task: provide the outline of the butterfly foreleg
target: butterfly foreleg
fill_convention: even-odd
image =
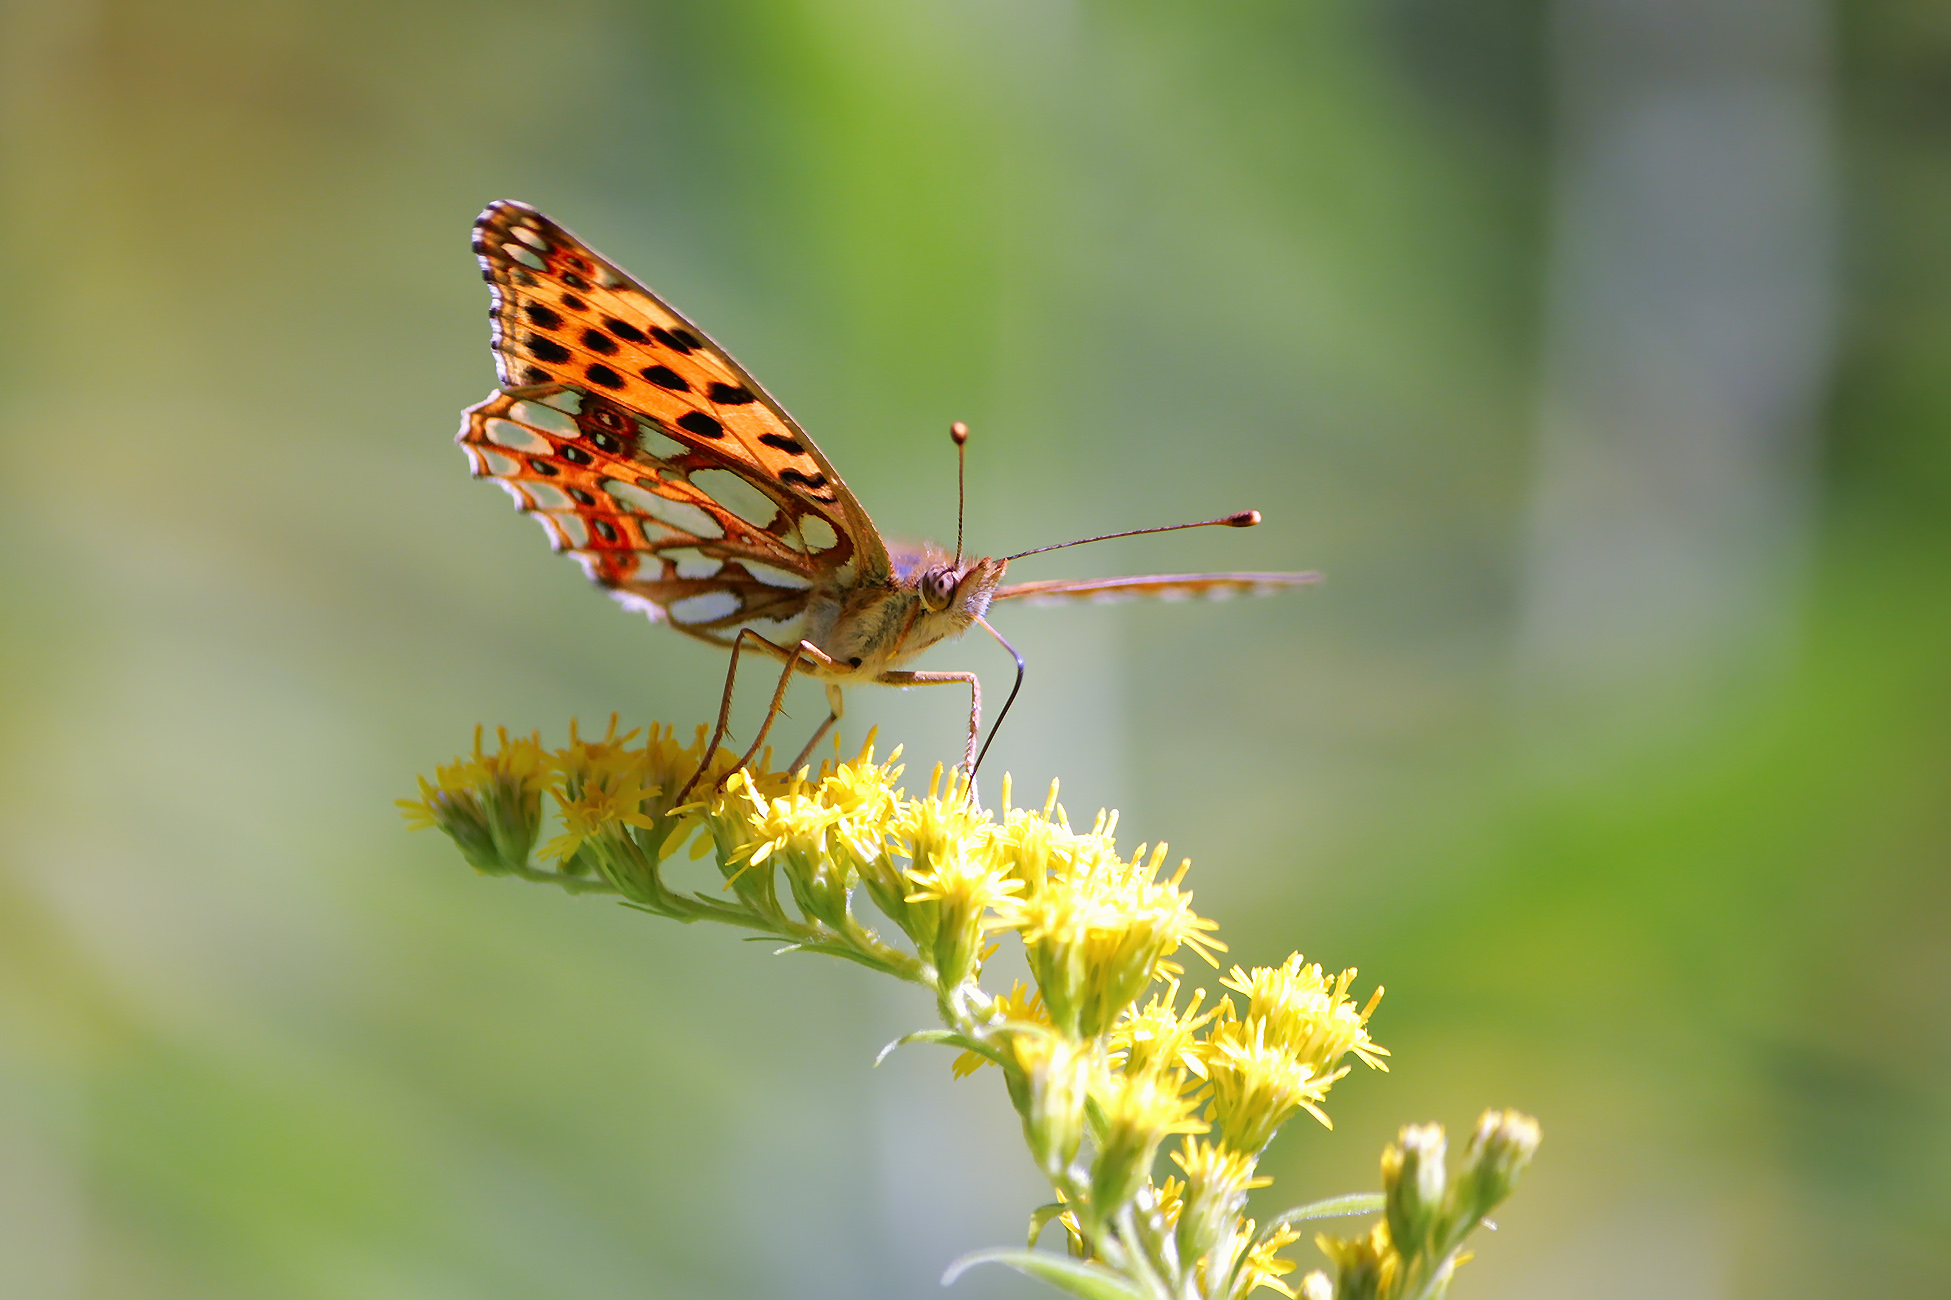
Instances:
[[[971,691],[971,708],[969,718],[969,729],[964,761],[960,769],[970,781],[970,798],[974,800],[973,775],[977,757],[976,746],[980,731],[981,697],[980,683],[975,673],[966,671],[886,671],[876,679],[881,684],[904,687],[922,685],[966,683]]]
[[[785,664],[765,718],[754,740],[740,761],[739,768],[747,768],[762,746],[772,724],[783,712],[783,702],[795,671],[811,672],[817,666],[832,669],[837,667],[835,661],[809,641],[803,639],[790,650],[777,646],[749,629],[743,629],[741,636],[750,636],[775,654],[784,658]],[[815,743],[839,714],[836,710],[814,735]],[[800,763],[797,759],[788,771],[796,771]],[[829,686],[830,706],[835,688]]]
[[[734,639],[718,717],[710,741],[705,747],[699,767],[680,790],[676,802],[680,804],[708,769],[727,733],[740,655],[748,638],[763,652],[784,662],[785,666],[764,720],[751,747],[731,771],[746,767],[762,745],[772,723],[781,710],[782,702],[793,673],[803,661],[832,663],[826,655],[804,640],[791,650],[774,643],[750,628],[744,628]]]
[[[822,723],[787,770],[796,772],[807,763],[814,749],[823,737],[844,714],[842,689],[837,683],[827,683],[826,694],[830,709],[829,717]]]

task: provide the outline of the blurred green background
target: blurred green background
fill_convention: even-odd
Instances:
[[[721,657],[613,607],[466,468],[450,437],[493,380],[468,223],[494,197],[538,204],[695,316],[782,397],[891,534],[953,533],[952,418],[971,422],[971,543],[988,552],[1252,506],[1264,528],[1136,539],[1023,562],[1012,575],[1319,567],[1325,587],[1257,603],[1000,611],[1032,672],[993,762],[1027,795],[1060,775],[1073,818],[1117,805],[1127,843],[1169,837],[1238,960],[1273,963],[1294,948],[1389,986],[1374,1028],[1397,1068],[1340,1085],[1334,1133],[1296,1123],[1271,1152],[1262,1209],[1365,1186],[1397,1124],[1522,1106],[1545,1124],[1543,1157],[1455,1290],[1475,1297],[1943,1296],[1951,1253],[1951,8],[1924,0],[1314,0],[1197,4],[981,0],[298,4],[13,0],[0,7],[0,357],[7,502],[0,533],[0,1296],[13,1297],[914,1297],[962,1250],[1017,1241],[1039,1189],[993,1077],[956,1084],[927,1048],[868,1067],[882,1042],[931,1020],[926,999],[856,971],[510,882],[476,880],[436,836],[407,834],[390,802],[486,721],[562,739],[568,717],[699,722],[715,703]],[[959,748],[952,693],[855,692],[848,743],[877,721],[922,769]],[[1007,684],[1002,654],[974,640],[930,657]],[[976,1273],[958,1295],[1035,1295],[1026,1279]]]

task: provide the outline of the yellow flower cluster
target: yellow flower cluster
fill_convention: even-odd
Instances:
[[[1383,991],[1358,1004],[1349,994],[1355,971],[1330,975],[1294,954],[1278,967],[1232,968],[1210,1006],[1202,989],[1181,1000],[1182,951],[1217,967],[1216,923],[1193,912],[1184,861],[1166,875],[1167,846],[1119,852],[1113,813],[1076,832],[1052,792],[1041,810],[1011,808],[1006,777],[999,815],[975,806],[965,786],[936,770],[923,796],[900,789],[899,751],[877,762],[872,737],[853,760],[790,772],[739,768],[727,753],[704,754],[704,728],[685,746],[665,727],[618,735],[614,718],[603,737],[544,752],[537,739],[511,739],[440,768],[403,807],[410,821],[445,831],[478,870],[615,894],[632,906],[679,919],[724,921],[912,981],[933,991],[944,1027],[908,1036],[960,1048],[955,1073],[998,1065],[1033,1157],[1058,1197],[1032,1223],[1062,1222],[1079,1265],[1114,1273],[1139,1296],[1238,1297],[1260,1286],[1294,1297],[1279,1250],[1299,1237],[1283,1215],[1258,1234],[1244,1212],[1260,1154],[1284,1122],[1303,1109],[1325,1124],[1324,1098],[1355,1061],[1387,1069],[1366,1027]],[[980,987],[981,968],[1007,933],[1020,940],[1034,983],[995,997]],[[717,896],[670,887],[663,864],[688,842],[693,859],[712,856],[725,886]],[[562,827],[532,863],[545,790],[553,797]],[[1153,1180],[1160,1145],[1176,1136],[1178,1177]],[[854,913],[861,895],[900,937],[886,938]]]

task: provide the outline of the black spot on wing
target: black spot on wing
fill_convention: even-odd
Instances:
[[[544,476],[552,477],[559,475],[559,470],[553,465],[538,458],[530,457],[527,463],[533,471]]]
[[[530,354],[539,360],[555,364],[562,364],[570,359],[570,351],[558,342],[540,335],[530,333],[525,338],[525,344]]]
[[[645,379],[660,387],[671,391],[684,392],[690,391],[690,386],[684,378],[663,365],[655,365],[643,368],[640,372]]]
[[[782,481],[794,483],[814,491],[826,488],[829,482],[822,473],[807,474],[794,467],[789,467],[781,472],[779,476]]]
[[[612,316],[603,317],[603,326],[614,335],[627,341],[638,344],[645,344],[650,341],[648,336],[635,325]]]
[[[562,324],[562,317],[549,307],[536,303],[529,303],[524,306],[524,312],[532,323],[542,328],[553,331],[559,329]]]
[[[586,310],[587,306],[584,300],[572,293],[564,293],[560,299],[561,304],[572,311],[579,312]]]
[[[702,346],[701,341],[687,330],[681,329],[671,330],[660,327],[653,327],[652,334],[658,341],[678,352],[687,354]]]
[[[788,453],[797,455],[805,453],[805,447],[795,438],[777,433],[767,432],[760,435],[759,439],[762,443]]]
[[[613,369],[601,363],[595,363],[588,366],[585,371],[586,376],[594,383],[606,388],[617,389],[624,387],[625,379]]]
[[[715,439],[724,437],[723,426],[713,417],[703,412],[693,411],[685,414],[676,421],[677,426],[701,437]]]
[[[744,405],[756,401],[756,396],[742,386],[729,385],[721,382],[714,382],[710,387],[708,395],[712,401],[724,405]]]
[[[615,341],[601,331],[593,328],[584,329],[581,339],[583,346],[601,355],[615,355],[620,347]]]
[[[558,448],[558,454],[565,460],[572,464],[585,466],[593,463],[593,457],[587,452],[580,448],[573,445],[565,444]]]

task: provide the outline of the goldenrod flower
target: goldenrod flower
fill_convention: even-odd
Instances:
[[[552,764],[562,780],[573,792],[585,781],[603,782],[643,766],[644,752],[629,750],[629,743],[638,733],[636,728],[618,737],[619,716],[612,713],[604,737],[587,742],[580,738],[578,720],[572,719],[569,726],[570,744],[552,754]]]
[[[412,824],[442,829],[477,869],[554,883],[571,892],[604,891],[661,916],[731,923],[796,949],[833,954],[930,989],[944,1025],[899,1039],[952,1044],[957,1077],[997,1063],[1032,1157],[1056,1198],[1031,1216],[1032,1236],[1056,1216],[1070,1235],[1075,1262],[1050,1276],[1075,1294],[1098,1294],[1098,1275],[1116,1278],[1116,1293],[1189,1300],[1238,1300],[1259,1287],[1306,1300],[1435,1300],[1463,1258],[1462,1242],[1519,1177],[1539,1143],[1536,1122],[1514,1112],[1486,1112],[1451,1177],[1440,1126],[1408,1126],[1383,1156],[1383,1218],[1362,1238],[1320,1238],[1336,1268],[1289,1284],[1295,1265],[1278,1253],[1299,1238],[1289,1222],[1344,1208],[1331,1202],[1289,1211],[1257,1241],[1245,1212],[1260,1153],[1285,1121],[1303,1109],[1326,1125],[1325,1095],[1357,1060],[1382,1070],[1389,1054],[1367,1032],[1382,989],[1359,1005],[1350,997],[1354,969],[1330,976],[1295,953],[1277,967],[1232,968],[1211,1007],[1201,988],[1180,1008],[1181,948],[1214,966],[1224,947],[1185,889],[1186,863],[1162,880],[1166,845],[1123,856],[1115,845],[1116,813],[1100,813],[1089,831],[1074,831],[1052,785],[1041,811],[1011,809],[1006,776],[1000,819],[975,805],[966,784],[937,767],[922,798],[899,789],[901,749],[877,762],[872,734],[853,760],[787,773],[706,750],[704,727],[685,745],[666,727],[621,733],[614,715],[604,733],[545,754],[539,740],[500,733],[491,753],[477,728],[472,755],[441,767],[402,808]],[[659,863],[688,840],[696,858],[711,854],[732,896],[669,890]],[[978,981],[1004,930],[1018,934],[1034,981],[992,998]],[[914,946],[911,956],[858,923],[850,906],[858,886]],[[562,827],[542,851],[560,870],[531,867],[544,790],[554,797]],[[1151,1181],[1160,1144],[1177,1134],[1179,1176]]]
[[[760,836],[765,828],[770,805],[750,771],[741,769],[727,777],[723,789],[696,807],[709,840],[698,847],[713,849],[726,884],[746,906],[768,919],[784,916],[777,901],[774,870],[761,858],[755,862],[752,856],[770,842]]]
[[[1205,1044],[1196,1034],[1219,1014],[1218,1009],[1199,1013],[1206,992],[1196,989],[1190,1004],[1182,1013],[1175,1006],[1180,982],[1175,978],[1168,978],[1164,991],[1156,992],[1142,1007],[1131,1010],[1110,1030],[1109,1045],[1127,1073],[1152,1072],[1177,1072],[1203,1079]]]
[[[1015,1069],[1004,1072],[1014,1104],[1021,1117],[1026,1140],[1039,1169],[1054,1180],[1061,1179],[1078,1150],[1085,1131],[1085,1110],[1102,1067],[1092,1048],[1051,1032],[1024,1027],[1014,1029],[1004,1037],[1005,1049]]]
[[[1271,1184],[1271,1179],[1255,1176],[1255,1160],[1252,1155],[1190,1138],[1170,1158],[1186,1174],[1181,1210],[1175,1232],[1180,1259],[1188,1263],[1203,1259],[1228,1236],[1240,1232],[1239,1225],[1251,1190]]]
[[[1317,1236],[1316,1244],[1335,1266],[1334,1300],[1390,1300],[1399,1294],[1403,1260],[1395,1249],[1386,1220],[1375,1224],[1369,1233],[1363,1237],[1343,1239],[1323,1234]]]
[[[1092,1169],[1092,1203],[1095,1213],[1106,1217],[1130,1201],[1147,1179],[1159,1145],[1167,1136],[1204,1133],[1209,1126],[1197,1118],[1198,1102],[1186,1096],[1177,1079],[1149,1071],[1123,1076],[1107,1076],[1093,1096],[1099,1111],[1098,1154]]]
[[[840,930],[847,926],[848,896],[854,882],[845,866],[836,862],[827,847],[828,832],[842,814],[821,800],[814,788],[796,780],[768,799],[745,774],[738,774],[743,780],[743,806],[749,825],[747,842],[733,855],[750,869],[770,872],[775,865],[784,867],[790,891],[804,915]]]
[[[690,744],[677,743],[675,728],[652,724],[640,754],[644,780],[653,793],[646,803],[645,811],[661,822],[677,813],[677,799],[695,775],[696,779],[686,797],[690,801],[715,788],[718,782],[729,774],[737,759],[722,748],[711,755],[709,764],[705,762],[706,727],[699,725]],[[660,858],[674,852],[697,826],[696,813],[676,818],[659,847]]]
[[[1210,1090],[1210,1116],[1220,1131],[1220,1141],[1230,1149],[1256,1156],[1295,1110],[1305,1109],[1325,1126],[1333,1127],[1320,1105],[1333,1082],[1347,1069],[1321,1075],[1311,1063],[1295,1059],[1284,1047],[1268,1041],[1266,1022],[1223,1018],[1214,1025],[1208,1041],[1206,1060]]]
[[[1324,1073],[1351,1052],[1372,1068],[1388,1069],[1381,1058],[1390,1054],[1370,1039],[1365,1026],[1384,995],[1379,985],[1359,1012],[1347,992],[1357,972],[1353,967],[1343,971],[1330,983],[1318,964],[1304,965],[1302,954],[1294,953],[1280,967],[1257,967],[1245,972],[1238,965],[1220,982],[1250,998],[1243,1019],[1265,1024],[1267,1040]]]
[[[876,906],[912,940],[919,955],[939,970],[959,970],[948,982],[951,986],[966,978],[980,941],[983,912],[967,913],[967,906],[987,907],[989,900],[1005,901],[1007,894],[1000,888],[1003,872],[992,866],[994,827],[986,813],[972,806],[962,781],[953,777],[942,791],[943,768],[936,765],[926,797],[900,803],[886,826],[891,847],[909,860],[906,869],[897,869],[889,859],[876,859],[862,877]]]
[[[1040,814],[1026,810],[1009,808],[1010,780],[1005,775],[1002,792],[1003,820],[997,839],[997,847],[1013,874],[1024,884],[1026,896],[1033,896],[1052,874],[1067,874],[1078,837],[1071,830],[1057,803],[1058,783],[1052,780],[1048,798]]]
[[[1293,1300],[1298,1293],[1281,1279],[1298,1267],[1295,1262],[1278,1256],[1278,1251],[1298,1240],[1301,1234],[1284,1224],[1250,1249],[1240,1271],[1244,1285],[1237,1288],[1236,1294],[1245,1294],[1260,1288],[1271,1289]],[[1242,1235],[1251,1235],[1253,1228],[1253,1220],[1246,1220]]]
[[[585,773],[574,783],[575,793],[560,792],[557,805],[565,828],[542,849],[543,855],[567,863],[575,857],[586,839],[620,833],[620,827],[653,828],[656,819],[644,811],[644,805],[657,791],[656,786],[645,786],[640,769]]]
[[[451,838],[469,863],[484,874],[504,874],[524,869],[540,830],[540,794],[547,778],[539,736],[510,738],[505,728],[497,728],[498,747],[492,754],[483,751],[483,727],[475,727],[472,755],[438,767],[434,784],[419,777],[420,799],[395,801],[413,828],[436,827]]]
[[[1093,832],[1062,846],[1052,865],[1060,868],[1039,884],[1028,887],[1017,925],[1034,975],[1054,1021],[1064,1032],[1087,1038],[1104,1034],[1155,979],[1177,975],[1181,968],[1168,959],[1183,945],[1215,965],[1214,951],[1225,948],[1212,934],[1217,924],[1192,912],[1190,895],[1179,888],[1190,862],[1166,882],[1155,879],[1167,851],[1163,843],[1147,859],[1142,849],[1129,863],[1116,854],[1109,818],[1101,818]]]
[[[1256,1154],[1296,1109],[1304,1109],[1325,1125],[1333,1127],[1321,1105],[1329,1088],[1349,1070],[1341,1061],[1351,1054],[1372,1067],[1385,1069],[1386,1050],[1369,1039],[1365,1024],[1382,997],[1379,987],[1359,1012],[1346,993],[1356,971],[1348,969],[1331,981],[1296,953],[1279,967],[1234,968],[1222,984],[1248,996],[1248,1009],[1241,1015],[1228,999],[1206,1043],[1206,1062],[1211,1083],[1212,1115],[1230,1148]]]

